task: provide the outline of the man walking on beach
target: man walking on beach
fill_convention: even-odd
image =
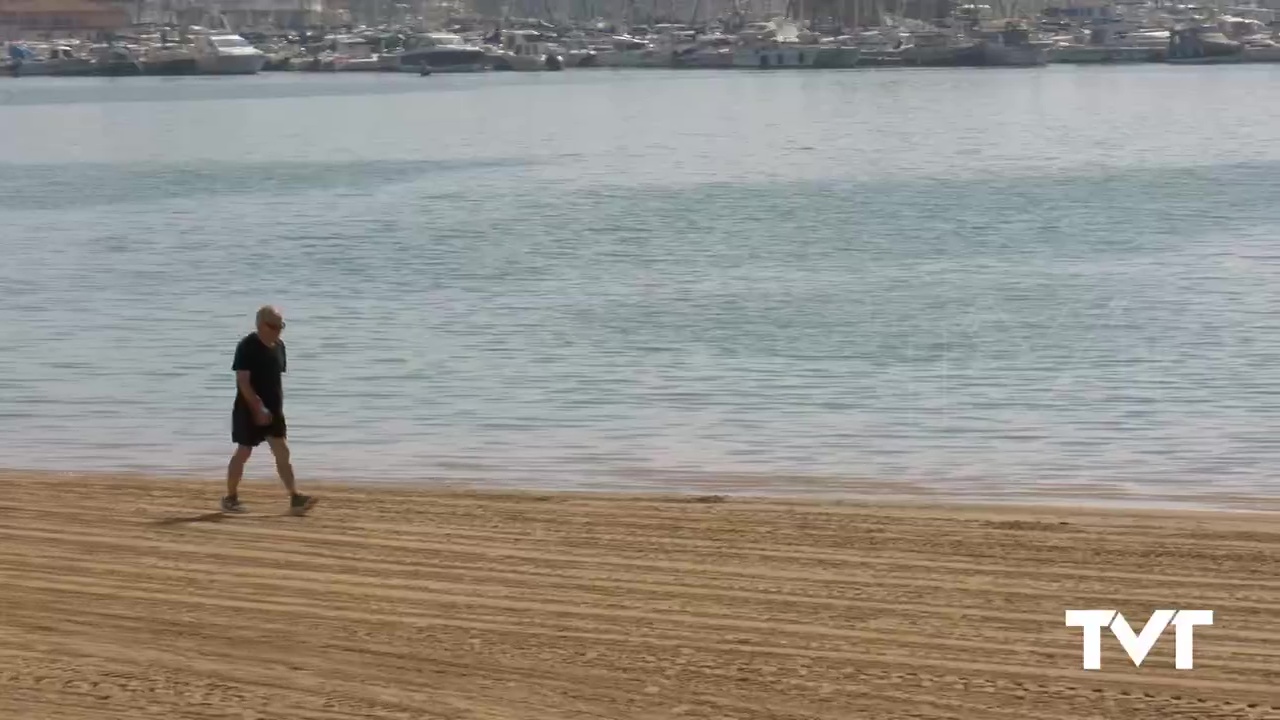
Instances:
[[[286,350],[280,337],[286,324],[279,310],[270,305],[259,308],[256,318],[256,331],[245,336],[237,345],[232,365],[235,372],[237,389],[232,416],[232,440],[237,446],[228,466],[227,479],[227,495],[220,501],[223,512],[239,513],[246,511],[236,495],[245,465],[255,448],[266,440],[274,456],[278,474],[290,496],[290,511],[297,516],[303,514],[315,504],[316,498],[297,493],[286,437],[286,425],[283,409],[282,375],[287,371]]]

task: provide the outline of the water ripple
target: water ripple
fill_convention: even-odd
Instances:
[[[37,126],[32,102],[0,107],[0,122],[25,134],[0,140],[2,232],[0,281],[0,448],[9,466],[219,471],[229,448],[230,352],[257,303],[276,300],[290,316],[289,420],[302,474],[357,479],[443,478],[552,486],[710,487],[744,478],[829,490],[866,477],[951,490],[1106,484],[1152,495],[1210,486],[1266,492],[1277,459],[1280,336],[1275,319],[1280,148],[1249,142],[1271,136],[1276,100],[1247,89],[1271,74],[1252,68],[1133,69],[1131,74],[1081,72],[753,75],[591,73],[478,86],[447,106],[431,93],[371,93],[318,114],[335,89],[315,80],[272,99],[227,83],[183,91],[231,94],[226,104],[166,101],[67,104],[67,115]],[[1151,124],[1190,85],[1200,94],[1183,122]],[[227,125],[233,109],[254,121]]]

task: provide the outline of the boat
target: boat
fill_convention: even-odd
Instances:
[[[698,37],[693,45],[677,52],[674,59],[675,67],[688,68],[728,68],[733,67],[737,39],[732,36],[717,33],[713,33]]]
[[[107,76],[131,76],[143,74],[143,66],[128,47],[120,44],[112,43],[113,44],[95,46],[90,50],[93,54],[93,74]]]
[[[597,49],[591,45],[582,31],[576,30],[565,34],[558,43],[551,44],[549,49],[552,53],[560,55],[566,68],[584,68],[597,67],[598,53]]]
[[[903,43],[901,39],[895,38],[892,41],[885,31],[866,29],[851,35],[836,36],[827,42],[842,48],[852,48],[858,51],[855,65],[863,67],[899,67],[903,61],[901,54]],[[823,62],[820,58],[819,65]]]
[[[992,31],[974,31],[974,35],[978,38],[980,53],[976,59],[976,64],[988,67],[1031,67],[1047,65],[1049,44],[1033,40],[1029,29],[1018,23],[1008,22],[1003,29]]]
[[[595,66],[602,67],[635,68],[669,67],[674,63],[670,51],[664,51],[648,40],[625,35],[615,35],[610,38],[608,45],[596,51]]]
[[[1047,65],[1052,42],[1032,40],[1030,30],[1011,21],[998,30],[988,30],[972,27],[963,35],[953,35],[939,31],[912,33],[910,43],[897,52],[902,64],[941,67],[1033,67]]]
[[[94,73],[95,67],[92,59],[77,55],[70,45],[63,44],[33,45],[13,42],[9,47],[8,55],[10,61],[8,72],[14,77],[49,75],[62,76],[90,75]]]
[[[1259,40],[1246,43],[1243,52],[1243,59],[1247,62],[1280,62],[1280,45],[1273,41],[1267,40]]]
[[[1255,19],[1230,16],[1225,16],[1218,19],[1217,25],[1228,39],[1239,42],[1243,45],[1242,53],[1244,62],[1280,62],[1280,46],[1270,27]]]
[[[1077,64],[1100,63],[1155,62],[1163,60],[1167,53],[1167,31],[1162,36],[1148,31],[1132,34],[1102,26],[1090,29],[1083,42],[1078,38],[1071,38],[1054,44],[1048,52],[1048,62]]]
[[[165,43],[160,45],[153,45],[144,50],[140,59],[143,73],[149,75],[171,76],[195,74],[199,72],[196,58],[192,49],[189,45],[177,43]]]
[[[896,51],[901,65],[932,67],[945,67],[961,65],[975,62],[981,55],[981,51],[976,41],[940,31],[921,31],[912,33],[903,40],[903,46]]]
[[[739,35],[740,44],[734,51],[733,66],[740,68],[774,69],[779,68],[809,68],[816,67],[822,46],[801,41],[799,29],[792,23],[785,21],[772,21],[763,23],[750,23]]]
[[[382,65],[371,41],[363,37],[348,35],[334,35],[325,40],[326,49],[318,55],[318,70],[335,72],[376,71],[383,69]]]
[[[1231,40],[1214,25],[1192,25],[1173,30],[1170,35],[1168,54],[1165,62],[1176,64],[1214,64],[1243,62],[1245,58],[1244,43]]]
[[[291,61],[301,53],[302,49],[298,42],[291,42],[289,37],[274,37],[265,33],[241,33],[253,46],[261,51],[267,56],[262,71],[286,71],[292,69]]]
[[[254,47],[244,38],[235,34],[223,33],[196,34],[192,49],[200,73],[221,75],[240,74],[258,74],[266,64],[267,58],[266,54]]]
[[[861,50],[856,46],[833,43],[823,43],[817,49],[817,55],[814,66],[818,68],[841,68],[845,69],[857,67],[862,59]]]
[[[451,73],[485,71],[487,55],[482,48],[468,44],[461,36],[451,33],[438,32],[415,35],[406,39],[404,49],[398,52],[384,55],[384,67],[391,67],[406,72]]]
[[[503,30],[500,34],[500,45],[490,55],[490,62],[493,70],[520,71],[557,71],[563,69],[563,59],[552,51],[551,46],[539,31],[531,30]]]
[[[817,47],[802,46],[797,43],[785,43],[773,41],[759,44],[753,44],[737,48],[733,55],[733,66],[740,68],[753,68],[766,69],[815,67],[819,54]]]

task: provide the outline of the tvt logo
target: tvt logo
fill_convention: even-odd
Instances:
[[[1067,610],[1065,616],[1067,627],[1083,627],[1083,668],[1087,670],[1100,670],[1101,629],[1107,626],[1118,640],[1136,666],[1140,666],[1160,636],[1170,624],[1175,625],[1175,669],[1193,669],[1193,628],[1197,625],[1213,625],[1213,610],[1156,610],[1140,633],[1136,635],[1121,613],[1116,610]]]

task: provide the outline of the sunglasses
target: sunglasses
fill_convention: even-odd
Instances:
[[[280,331],[284,329],[285,323],[282,322],[278,323],[267,322],[263,324],[266,327],[273,330]]]

